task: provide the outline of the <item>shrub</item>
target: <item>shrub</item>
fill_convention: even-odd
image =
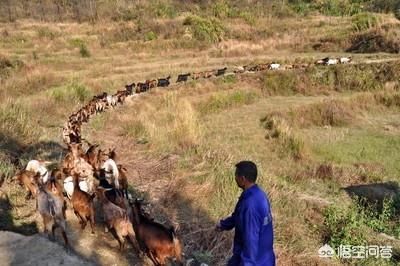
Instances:
[[[230,8],[228,4],[224,1],[218,1],[212,5],[212,11],[214,16],[218,18],[223,18],[228,16],[230,12]]]
[[[84,40],[83,40],[79,38],[73,38],[75,39],[70,39],[69,42],[70,45],[77,48],[81,47],[82,45],[86,45],[85,44]]]
[[[162,3],[159,3],[155,5],[154,10],[156,17],[163,18],[173,18],[177,17],[178,13],[174,6]]]
[[[191,27],[192,33],[195,38],[200,41],[210,42],[213,43],[221,41],[224,35],[225,30],[220,21],[216,19],[208,19],[200,17],[194,15],[190,15],[185,19],[183,24]]]
[[[157,37],[156,33],[152,32],[154,31],[149,31],[149,32],[145,34],[145,41],[151,41],[157,39]]]
[[[331,205],[324,212],[324,242],[329,244],[334,250],[341,245],[364,245],[366,240],[366,235],[365,235],[363,226],[365,222],[364,215],[359,213],[357,207],[353,206],[349,209],[342,207]]]
[[[80,47],[80,48],[79,52],[82,57],[87,58],[85,57],[90,57],[91,55],[86,45],[84,44],[83,43]]]
[[[391,198],[385,198],[381,208],[376,204],[369,203],[363,198],[355,198],[355,204],[354,204],[348,208],[331,205],[324,211],[324,243],[328,242],[334,249],[340,245],[361,245],[365,244],[367,236],[364,232],[367,227],[379,233],[383,232],[387,234],[394,235],[398,233],[399,228],[396,221],[397,217],[395,214],[396,201]]]
[[[369,29],[374,27],[377,26],[378,22],[378,17],[372,13],[366,12],[362,13],[360,13],[356,15],[353,16],[352,21],[352,25],[354,30],[357,31],[361,31]]]

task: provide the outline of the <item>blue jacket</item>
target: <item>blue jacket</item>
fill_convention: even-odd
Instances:
[[[236,206],[232,216],[220,221],[220,225],[223,230],[230,230],[235,228],[235,235],[234,240],[233,255],[228,264],[230,266],[268,266],[275,265],[275,255],[273,249],[273,229],[272,218],[269,201],[265,192],[256,185],[254,185],[242,193]]]

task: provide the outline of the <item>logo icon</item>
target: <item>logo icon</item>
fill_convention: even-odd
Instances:
[[[335,254],[335,252],[333,248],[332,248],[327,244],[323,245],[318,251],[319,257],[330,258],[334,256]]]

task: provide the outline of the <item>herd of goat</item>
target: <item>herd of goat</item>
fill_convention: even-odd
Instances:
[[[105,93],[95,96],[84,106],[71,115],[63,127],[62,140],[68,147],[68,151],[58,167],[52,170],[48,170],[48,166],[51,162],[40,160],[31,160],[24,169],[17,172],[13,179],[18,181],[27,191],[26,199],[36,198],[36,207],[43,219],[44,231],[54,238],[54,230],[60,228],[65,245],[69,245],[66,230],[66,210],[69,205],[78,219],[83,231],[89,222],[93,234],[95,230],[95,215],[97,211],[102,214],[106,232],[110,229],[114,229],[121,251],[124,247],[127,237],[139,254],[145,254],[156,265],[165,265],[167,258],[173,258],[182,266],[182,246],[176,235],[173,227],[169,228],[154,221],[142,207],[142,200],[133,198],[128,190],[127,170],[121,164],[117,164],[117,154],[115,150],[103,151],[96,145],[91,144],[81,136],[81,125],[89,121],[90,117],[118,104],[123,104],[127,96],[134,96],[155,87],[166,87],[170,85],[170,76],[155,80],[148,80],[142,83],[126,85],[124,89],[112,95]],[[234,70],[234,74],[267,70],[274,70],[306,67],[310,64],[287,65],[283,66],[277,63],[238,67]],[[227,67],[217,70],[194,73],[180,74],[176,82],[186,82],[190,75],[194,81],[201,78],[226,75]],[[315,64],[327,65],[342,64],[351,62],[351,57],[342,57],[338,58],[326,58],[316,61]],[[100,206],[97,210],[94,203],[95,198]],[[83,142],[87,143],[88,148],[84,151]]]

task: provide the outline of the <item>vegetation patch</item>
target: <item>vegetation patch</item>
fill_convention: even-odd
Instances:
[[[248,91],[243,91],[239,90],[234,92],[220,92],[213,95],[207,100],[199,104],[197,108],[202,115],[220,111],[228,108],[241,106],[242,105],[247,105],[252,103],[256,101],[259,96],[256,93]]]
[[[347,50],[350,52],[365,53],[383,52],[394,53],[400,53],[400,30],[398,24],[391,25],[390,23],[379,28],[375,28],[367,31],[362,32],[356,35],[352,38],[351,45]]]
[[[0,106],[0,131],[1,139],[5,140],[5,144],[17,142],[22,144],[31,143],[35,141],[40,137],[41,131],[35,119],[35,116],[33,112],[20,103],[13,101],[10,99]]]
[[[323,243],[328,243],[331,247],[336,248],[340,245],[365,245],[368,241],[368,232],[372,230],[379,233],[385,233],[399,238],[400,228],[396,220],[398,219],[397,212],[398,204],[397,199],[387,198],[384,200],[382,208],[379,207],[375,204],[368,203],[362,198],[360,199],[355,199],[355,204],[349,207],[343,206],[331,205],[324,211],[323,238]]]
[[[37,34],[39,38],[46,38],[52,40],[53,40],[57,37],[60,36],[60,33],[52,30],[47,27],[39,27],[37,30]]]
[[[182,25],[189,26],[192,32],[193,37],[198,40],[201,41],[212,43],[220,42],[223,38],[225,33],[225,29],[220,21],[214,18],[204,18],[194,15],[189,15],[184,21]]]
[[[70,84],[52,89],[50,93],[52,98],[57,102],[75,103],[84,103],[91,95],[92,94],[90,90],[85,87],[84,85],[74,82],[70,83]]]
[[[352,17],[352,24],[353,30],[357,31],[361,31],[368,30],[368,29],[376,27],[379,21],[378,22],[378,17],[374,14],[373,13],[365,12],[366,13],[361,13],[357,14]]]
[[[264,124],[264,127],[267,131],[266,139],[276,139],[282,147],[282,152],[290,154],[293,159],[298,160],[306,158],[306,151],[304,141],[293,133],[292,129],[284,118],[274,115],[268,115],[260,121]]]

